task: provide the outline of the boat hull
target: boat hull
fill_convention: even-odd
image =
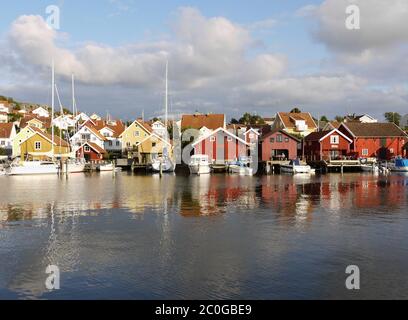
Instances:
[[[156,161],[152,163],[152,170],[156,172],[161,172],[159,171],[166,172],[173,172],[175,171],[175,167],[171,161],[169,160],[168,160],[161,163],[159,162],[161,161]],[[160,168],[161,165],[161,170]]]
[[[302,166],[285,165],[281,165],[280,170],[281,168],[281,172],[296,174],[299,173],[313,173],[313,171],[310,166]]]
[[[59,166],[56,164],[50,164],[34,163],[30,164],[26,163],[24,164],[10,167],[7,173],[7,175],[17,176],[20,175],[47,175],[58,174],[59,172]]]
[[[211,173],[211,169],[209,165],[204,165],[192,164],[194,165],[189,165],[190,173],[193,174],[201,175],[202,174],[209,174]]]
[[[238,174],[244,176],[253,176],[253,168],[249,167],[244,167],[236,165],[230,165],[229,168],[229,172],[234,174]]]

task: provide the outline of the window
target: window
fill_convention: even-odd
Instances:
[[[284,141],[282,140],[282,136],[283,135],[279,134],[278,133],[276,141],[280,143],[280,142]]]
[[[289,142],[289,138],[287,136],[285,139],[285,143],[288,143]]]
[[[217,139],[213,136],[210,137],[210,142],[215,142],[216,140]]]
[[[109,141],[109,146],[112,146],[113,144],[113,142],[111,141]]]
[[[5,141],[3,139],[1,142],[1,145],[5,146],[3,145],[5,145]]]
[[[90,140],[91,139],[91,135],[89,134],[82,134],[81,137],[82,140]]]
[[[116,141],[116,146],[120,146],[120,142],[118,141]]]
[[[228,136],[230,137],[227,137],[227,141],[230,142],[232,141],[232,137]]]
[[[86,145],[85,147],[84,145],[84,151],[86,152],[90,152],[90,147]]]
[[[153,148],[156,147],[157,143],[156,145],[156,142],[152,142],[152,146]]]
[[[35,150],[41,150],[41,142],[37,141],[35,143]]]
[[[330,143],[333,144],[339,144],[339,137],[338,135],[334,135],[330,137]]]
[[[368,149],[362,149],[362,155],[364,156],[368,156]]]
[[[135,131],[134,134],[135,137],[139,137],[140,136],[140,132],[139,131]]]
[[[395,149],[391,148],[389,150],[391,154],[394,154],[394,150]]]
[[[126,143],[127,147],[130,147],[132,145],[130,144],[132,143],[128,142]]]

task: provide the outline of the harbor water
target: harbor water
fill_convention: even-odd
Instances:
[[[0,299],[341,299],[379,299],[408,298],[408,175],[376,175],[359,173],[306,176],[279,175],[255,177],[242,177],[230,175],[186,176],[164,175],[136,175],[124,173],[73,174],[67,179],[54,176],[20,177],[0,177]],[[345,283],[347,278],[346,269],[349,265],[359,266],[361,278],[360,290],[347,290]],[[48,290],[44,284],[48,276],[45,269],[50,265],[58,266],[60,273],[60,289]]]

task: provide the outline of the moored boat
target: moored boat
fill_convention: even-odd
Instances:
[[[171,159],[167,156],[163,156],[161,157],[160,157],[153,159],[152,163],[152,167],[153,171],[158,172],[174,172],[176,167]]]
[[[316,172],[308,165],[303,165],[301,164],[299,159],[295,159],[297,160],[292,160],[286,165],[281,165],[281,172],[291,173],[293,174],[302,173],[306,173],[308,174]]]
[[[32,175],[53,174],[58,174],[59,170],[59,166],[56,162],[50,161],[14,161],[10,166],[6,172],[7,175]]]
[[[389,164],[388,169],[394,172],[408,172],[408,159],[398,158],[396,158],[394,163]]]
[[[96,168],[98,172],[99,171],[102,172],[106,172],[113,171],[114,170],[114,166],[113,163],[100,163],[102,164],[98,164]]]
[[[211,172],[208,155],[193,155],[189,164],[190,173],[199,175],[204,174],[210,174]]]

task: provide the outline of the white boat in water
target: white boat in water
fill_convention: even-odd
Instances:
[[[295,160],[291,160],[289,164],[285,165],[281,165],[281,172],[292,173],[292,174],[305,173],[309,174],[311,173],[315,173],[315,170],[313,169],[308,165],[303,165],[299,162],[301,161],[297,159]]]
[[[380,170],[378,166],[379,165],[376,165],[362,164],[360,167],[362,171],[367,172],[369,172],[378,173]]]
[[[408,172],[408,159],[398,158],[394,160],[396,161],[395,162],[388,165],[388,169],[393,172]]]
[[[242,164],[233,164],[229,165],[229,172],[231,173],[238,174],[244,176],[251,176],[255,173],[253,173],[253,168],[246,166]]]
[[[58,163],[51,161],[21,161],[13,162],[10,166],[6,172],[7,175],[32,175],[53,174],[58,174],[59,170],[59,166]]]
[[[191,158],[190,164],[189,165],[190,173],[199,175],[204,174],[210,174],[211,172],[211,167],[210,167],[208,155],[193,155]]]
[[[68,173],[80,173],[85,172],[86,164],[84,161],[71,161],[69,162],[68,163]],[[64,166],[63,170],[67,170],[65,168]]]
[[[98,165],[97,166],[97,171],[103,172],[107,172],[112,171],[114,170],[114,166],[113,163],[102,163]]]
[[[242,157],[236,162],[230,163],[228,167],[228,170],[230,173],[237,174],[245,176],[250,176],[254,175],[254,171],[252,167],[251,166],[252,160],[248,157]]]
[[[161,157],[160,157],[153,159],[152,163],[152,167],[153,171],[158,172],[174,172],[176,167],[173,162],[169,157],[165,156]]]

